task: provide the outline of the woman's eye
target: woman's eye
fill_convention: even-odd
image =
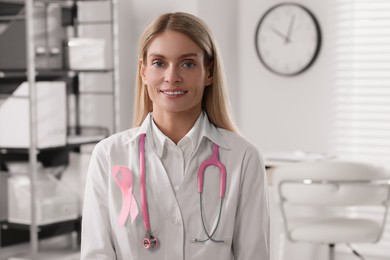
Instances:
[[[152,64],[153,66],[158,67],[163,67],[164,65],[162,61],[154,61]]]
[[[189,61],[185,62],[184,61],[183,66],[186,68],[191,68],[195,66],[195,64],[193,62]]]

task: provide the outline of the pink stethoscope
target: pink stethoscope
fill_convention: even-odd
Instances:
[[[219,225],[221,216],[222,208],[222,204],[225,193],[226,185],[226,169],[223,163],[219,159],[219,149],[218,145],[214,144],[213,153],[211,157],[203,162],[200,166],[198,172],[198,191],[200,195],[200,212],[203,229],[205,233],[207,238],[203,239],[199,239],[195,238],[193,242],[205,242],[209,240],[218,243],[223,243],[223,240],[215,240],[213,237]],[[212,232],[208,232],[205,225],[203,210],[202,198],[204,177],[204,173],[206,168],[212,165],[218,167],[220,172],[220,190],[219,194],[220,198],[220,205],[217,222]],[[142,134],[140,137],[139,149],[140,161],[140,184],[141,202],[144,226],[146,234],[142,242],[144,248],[149,249],[157,247],[159,243],[157,237],[152,233],[150,225],[148,208],[146,190],[145,162],[145,140],[146,134]]]

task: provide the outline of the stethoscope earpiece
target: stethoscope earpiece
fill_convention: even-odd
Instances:
[[[151,249],[157,247],[158,247],[158,240],[156,236],[155,238],[155,236],[151,234],[147,234],[147,238],[146,236],[143,240],[143,247],[146,249]]]

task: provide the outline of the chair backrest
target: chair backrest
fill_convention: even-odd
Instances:
[[[290,203],[305,205],[320,206],[383,206],[389,198],[389,187],[385,182],[379,181],[315,181],[307,179],[308,180],[296,181],[282,181],[278,187],[281,198]]]
[[[278,167],[273,172],[272,176],[275,187],[278,190],[276,198],[278,203],[282,197],[291,203],[321,205],[359,206],[382,205],[389,200],[389,193],[390,175],[388,171],[382,168],[360,163],[335,161],[322,161],[318,162],[299,163]]]
[[[275,197],[276,201],[280,206],[282,215],[287,233],[289,232],[288,222],[292,219],[303,218],[309,221],[312,218],[324,218],[328,216],[340,216],[344,218],[354,218],[359,217],[359,213],[357,209],[361,208],[374,207],[378,208],[382,215],[381,224],[384,228],[386,221],[390,198],[390,174],[386,169],[365,164],[353,162],[331,161],[320,161],[316,162],[297,163],[274,168],[272,174],[273,184],[276,192]]]

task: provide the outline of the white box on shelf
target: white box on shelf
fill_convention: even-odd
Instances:
[[[105,46],[106,44],[104,39],[94,38],[70,38],[67,45],[68,51],[68,56],[69,68],[75,70],[92,70],[107,69],[105,58]]]
[[[64,221],[76,219],[79,217],[79,200],[76,194],[75,194],[54,177],[49,174],[40,173],[36,185],[36,198],[35,202],[36,218],[37,225],[44,225]],[[26,224],[31,224],[31,205],[30,180],[27,174],[9,176],[8,183],[8,220],[11,223]]]
[[[36,112],[37,116],[36,121],[37,148],[47,148],[51,147],[62,146],[66,144],[67,137],[66,112],[66,86],[65,82],[36,82]],[[0,107],[0,147],[11,148],[26,148],[30,147],[30,121],[29,92],[29,84],[24,82],[4,101]]]

